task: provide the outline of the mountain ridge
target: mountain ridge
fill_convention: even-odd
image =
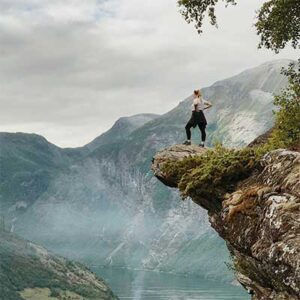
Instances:
[[[205,212],[191,203],[178,202],[178,193],[167,188],[157,182],[150,171],[152,157],[160,149],[184,140],[185,136],[184,127],[190,116],[190,96],[172,110],[161,116],[155,116],[143,125],[137,128],[122,139],[116,140],[114,131],[105,132],[105,137],[111,143],[104,143],[91,151],[87,151],[77,159],[71,160],[69,165],[52,177],[46,189],[27,199],[22,191],[22,197],[11,197],[11,205],[0,211],[6,215],[16,232],[43,245],[65,256],[93,263],[95,261],[114,266],[128,267],[200,275],[205,273],[208,277],[228,282],[232,281],[232,275],[223,262],[228,260],[224,244],[210,228]],[[286,83],[278,65],[274,74],[270,78],[268,68],[264,68],[261,77],[266,79],[266,91],[259,90],[260,84],[248,86],[246,77],[240,85],[233,81],[225,86],[213,86],[203,89],[204,97],[213,99],[214,108],[207,112],[208,126],[208,146],[219,140],[230,146],[243,146],[272,126],[273,91],[282,89]],[[205,235],[209,235],[218,247],[220,255],[212,255],[205,251],[205,257],[190,256],[185,244],[192,241],[194,252],[204,252]],[[7,187],[0,184],[0,203],[4,201],[3,189]],[[20,180],[20,184],[26,192],[27,178]],[[199,133],[195,131],[193,141],[198,144]],[[221,265],[222,271],[212,268],[211,264]],[[176,256],[181,257],[181,264],[177,263]],[[168,261],[162,258],[170,256],[174,259]],[[183,268],[185,262],[189,269]],[[266,118],[260,118],[262,112]],[[15,181],[11,180],[11,188]],[[201,235],[197,228],[201,227]],[[191,261],[199,262],[192,265]]]

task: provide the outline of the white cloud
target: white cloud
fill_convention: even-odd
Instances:
[[[260,6],[263,0],[242,1],[237,7],[219,8],[219,30],[207,25],[203,34],[200,38],[191,25],[187,25],[179,13],[176,0],[115,0],[107,1],[85,0],[51,0],[0,0],[0,130],[35,132],[46,136],[49,140],[62,146],[71,146],[82,145],[111,126],[116,119],[122,116],[145,112],[163,113],[172,108],[196,87],[209,85],[215,81],[232,75],[247,68],[275,58],[296,58],[296,52],[290,49],[284,51],[279,56],[265,50],[257,50],[258,39],[253,26],[255,10]]]

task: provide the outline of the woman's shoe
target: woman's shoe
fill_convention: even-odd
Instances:
[[[184,145],[191,145],[191,141],[186,140],[183,144]]]
[[[203,142],[199,144],[199,147],[203,147],[204,149],[205,146]]]

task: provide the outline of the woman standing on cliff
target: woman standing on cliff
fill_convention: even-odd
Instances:
[[[212,105],[209,101],[203,99],[202,96],[201,90],[195,90],[193,96],[194,94],[194,98],[192,106],[192,115],[185,127],[187,138],[187,140],[182,144],[187,145],[191,145],[191,130],[192,126],[194,128],[198,125],[199,128],[201,132],[201,137],[202,141],[199,145],[200,147],[204,147],[204,145],[206,138],[206,128],[207,122],[203,112],[204,110],[209,108],[213,106]]]

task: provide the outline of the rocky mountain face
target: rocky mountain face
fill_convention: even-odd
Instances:
[[[44,248],[33,243],[24,240],[11,233],[5,232],[2,227],[0,230],[0,299],[5,300],[32,300],[49,299],[53,300],[57,299],[84,300],[104,299],[109,300],[118,299],[112,292],[103,280],[99,279],[95,275],[82,265],[51,254]]]
[[[237,279],[252,295],[252,299],[258,300],[271,299],[282,300],[286,299],[295,300],[300,298],[300,214],[300,152],[279,149],[266,154],[261,160],[261,170],[254,172],[250,178],[239,182],[234,192],[224,194],[221,203],[217,197],[208,198],[199,192],[191,199],[198,205],[208,210],[209,220],[212,226],[225,241],[233,259],[233,266]],[[207,150],[202,148],[179,145],[164,149],[154,157],[152,168],[155,174],[163,183],[171,187],[177,187],[180,178],[175,178],[164,169],[164,165],[168,162],[174,162],[182,160],[186,157],[204,155]]]
[[[185,137],[184,126],[190,116],[191,96],[171,111],[161,116],[147,114],[121,119],[111,129],[86,146],[78,149],[61,149],[49,143],[39,136],[22,134],[0,134],[0,213],[17,233],[65,256],[82,260],[91,264],[122,266],[188,274],[194,274],[225,281],[230,281],[234,278],[224,263],[228,258],[228,252],[223,241],[214,233],[209,224],[205,211],[191,201],[181,202],[177,192],[166,187],[157,181],[150,170],[152,157],[159,149],[183,141]],[[286,84],[286,78],[280,74],[281,67],[287,65],[290,61],[276,61],[251,69],[231,78],[220,81],[207,88],[203,88],[204,97],[211,100],[214,106],[206,115],[208,122],[208,144],[219,141],[232,146],[243,146],[272,126],[273,93],[280,91]],[[193,132],[194,142],[198,143],[199,135],[198,130]]]

